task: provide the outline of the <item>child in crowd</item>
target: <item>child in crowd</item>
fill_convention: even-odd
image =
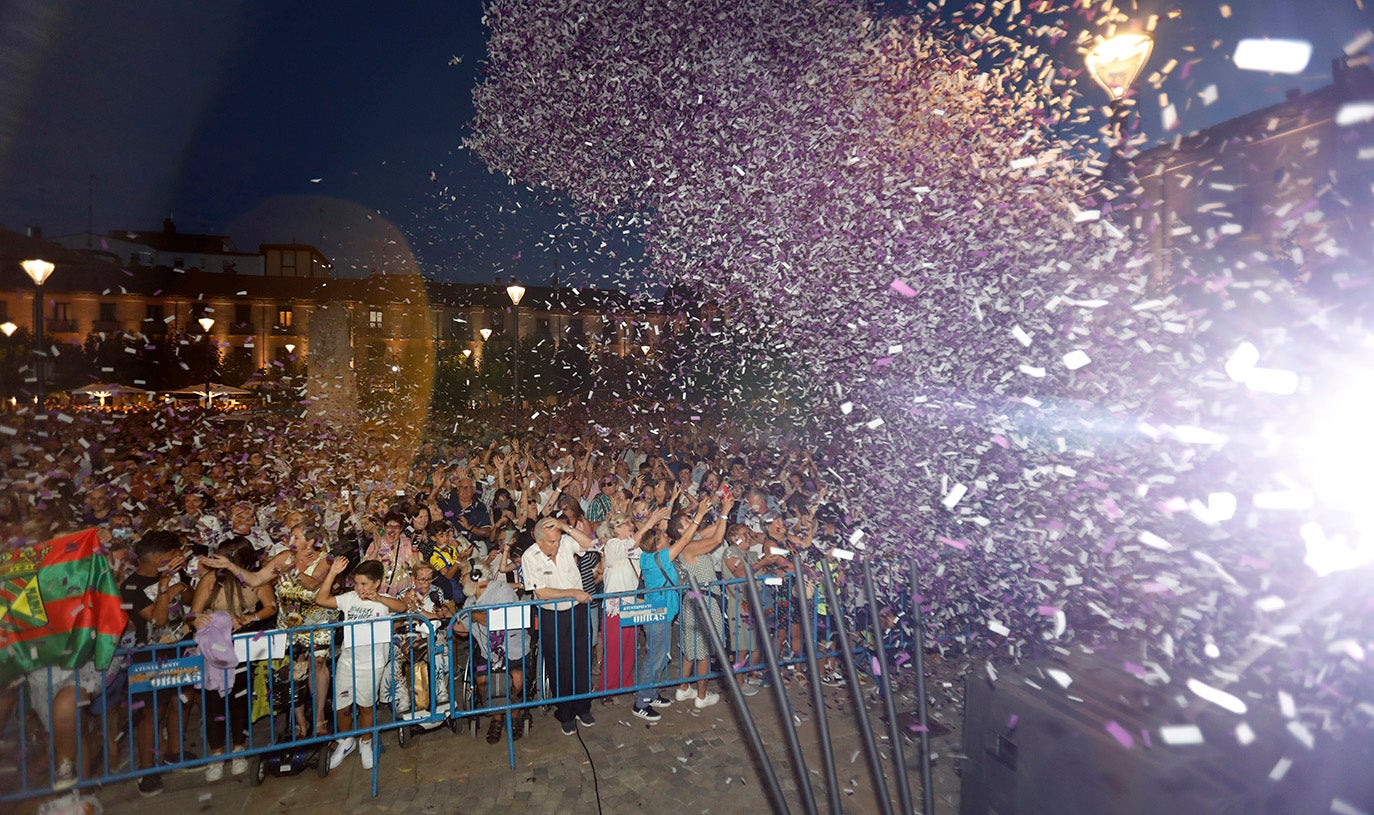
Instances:
[[[373,711],[382,670],[390,658],[390,633],[374,638],[376,627],[358,621],[382,619],[406,611],[406,602],[380,593],[384,572],[383,564],[376,560],[362,561],[353,572],[354,590],[337,595],[332,594],[335,581],[348,567],[348,559],[340,558],[332,563],[327,577],[316,592],[315,603],[321,607],[341,610],[345,621],[352,624],[344,627],[344,640],[335,668],[335,689],[336,733],[353,729],[352,707],[356,704],[358,711],[356,725],[361,731],[373,726]],[[347,737],[337,741],[329,759],[331,770],[337,768],[348,755],[359,749],[363,769],[373,769],[374,749],[372,738],[358,739]]]
[[[182,569],[186,566],[181,536],[174,532],[155,530],[145,534],[136,545],[137,566],[121,585],[121,596],[135,631],[135,643],[139,646],[156,645],[165,639],[169,630],[180,621],[181,607],[190,586]],[[134,706],[133,715],[137,769],[144,769],[154,766],[155,738],[158,725],[177,704],[176,690],[151,691]],[[138,788],[144,797],[158,795],[164,789],[159,773],[139,777]],[[139,652],[132,661],[143,663],[169,658],[172,653]]]

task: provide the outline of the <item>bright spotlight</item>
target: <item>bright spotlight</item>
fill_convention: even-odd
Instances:
[[[1314,523],[1304,527],[1302,536],[1307,548],[1307,564],[1321,575],[1351,569],[1374,562],[1374,502],[1370,501],[1368,487],[1369,462],[1374,459],[1374,424],[1370,421],[1369,406],[1374,399],[1374,371],[1351,373],[1341,391],[1313,408],[1309,434],[1296,440],[1301,470],[1319,507],[1347,520],[1349,525],[1344,534],[1328,534]]]

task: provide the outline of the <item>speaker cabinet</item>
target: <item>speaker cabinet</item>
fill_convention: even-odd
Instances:
[[[1267,709],[1273,701],[1244,697],[1250,710],[1241,717],[1196,697],[1182,686],[1151,686],[1126,670],[1124,661],[1090,655],[1033,662],[1002,673],[995,682],[980,672],[967,679],[960,815],[1329,815],[1337,799],[1355,811],[1374,814],[1374,737],[1369,730],[1345,734],[1340,741],[1312,727],[1313,747],[1307,747],[1288,728],[1288,721]],[[1166,744],[1160,728],[1173,725],[1194,725],[1203,736],[1200,744]],[[1255,736],[1245,745],[1236,733],[1243,722]],[[1052,674],[1071,679],[1066,689]]]

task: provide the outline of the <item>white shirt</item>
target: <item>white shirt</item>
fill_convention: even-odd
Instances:
[[[343,626],[343,649],[354,649],[354,660],[360,662],[372,661],[383,662],[389,657],[391,644],[390,635],[391,622],[385,619],[393,614],[385,605],[378,601],[361,599],[354,590],[334,596],[335,601],[345,620],[353,624]],[[370,624],[361,621],[381,619],[385,622]]]
[[[583,549],[571,535],[564,533],[560,540],[558,549],[553,558],[547,556],[537,543],[526,550],[521,559],[525,587],[532,591],[540,588],[566,590],[583,590],[582,578],[575,557]],[[571,610],[575,604],[571,598],[541,603],[543,608],[560,611]]]

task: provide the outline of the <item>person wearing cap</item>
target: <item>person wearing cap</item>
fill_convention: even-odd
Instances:
[[[587,694],[591,692],[591,663],[592,641],[588,607],[591,597],[584,589],[576,557],[579,552],[590,549],[593,545],[591,537],[581,530],[555,518],[545,517],[537,523],[534,532],[535,545],[526,550],[521,559],[525,587],[540,601],[539,618],[540,654],[551,682],[553,697],[578,696],[584,697],[555,703],[555,714],[565,735],[576,735],[578,722],[588,727],[595,724]]]

